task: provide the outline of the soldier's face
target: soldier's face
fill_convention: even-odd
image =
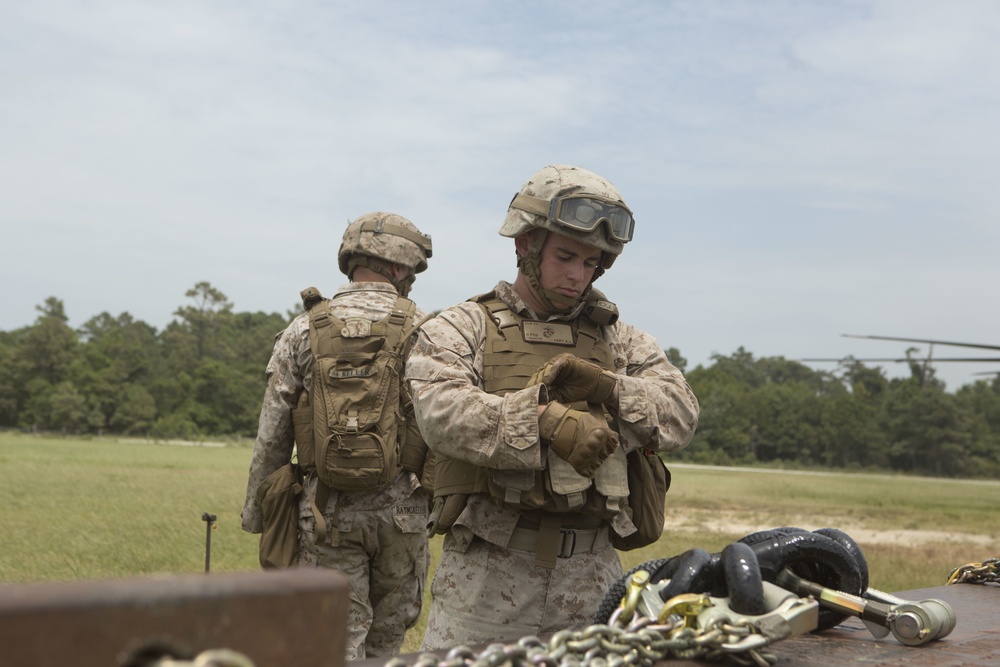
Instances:
[[[540,282],[542,288],[556,292],[571,300],[577,300],[590,283],[601,259],[601,251],[593,246],[588,245],[574,239],[553,233],[548,233],[540,254]]]

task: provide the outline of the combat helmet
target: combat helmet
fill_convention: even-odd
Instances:
[[[512,199],[504,222],[499,231],[502,236],[515,238],[534,228],[545,230],[543,234],[537,234],[527,256],[518,258],[519,269],[526,275],[533,290],[543,303],[558,311],[573,306],[562,295],[543,291],[540,285],[539,254],[548,232],[560,234],[600,249],[602,253],[599,267],[593,276],[594,281],[612,265],[626,243],[632,239],[634,228],[634,219],[617,188],[605,178],[584,168],[569,165],[555,164],[547,166],[535,173]]]
[[[371,212],[361,216],[349,224],[345,231],[338,255],[339,269],[350,279],[356,267],[363,266],[384,276],[395,286],[401,295],[406,296],[409,292],[416,274],[427,269],[427,259],[433,255],[431,237],[422,233],[411,221],[397,214],[382,212]],[[398,280],[388,271],[376,262],[371,262],[368,258],[375,258],[405,266],[411,270],[410,276],[402,281]]]

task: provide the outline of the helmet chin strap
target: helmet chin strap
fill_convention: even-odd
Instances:
[[[548,234],[547,230],[541,229],[535,234],[525,256],[518,256],[518,266],[521,273],[526,276],[529,287],[534,295],[544,307],[552,313],[564,313],[576,306],[589,289],[589,285],[580,298],[570,298],[558,292],[541,287],[540,272],[541,249]]]

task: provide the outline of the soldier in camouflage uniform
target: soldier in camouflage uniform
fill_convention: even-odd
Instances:
[[[350,660],[397,655],[407,630],[414,625],[420,613],[429,562],[425,529],[429,506],[429,495],[412,472],[402,471],[391,483],[375,492],[331,492],[322,513],[331,532],[339,530],[337,547],[315,543],[316,524],[313,507],[317,488],[316,473],[306,475],[299,501],[299,531],[297,565],[338,569],[350,579],[351,589],[346,658]],[[426,269],[431,250],[430,237],[425,236],[408,220],[392,213],[368,213],[348,225],[338,256],[340,269],[350,279],[329,302],[334,317],[380,320],[391,311],[398,295],[407,296],[416,274]],[[292,413],[302,392],[311,390],[313,365],[308,312],[297,316],[277,338],[266,371],[268,381],[251,462],[241,527],[251,533],[262,532],[262,513],[256,489],[271,473],[289,462],[293,453]]]
[[[446,530],[442,556],[431,585],[432,601],[423,650],[510,640],[588,624],[609,588],[624,574],[609,531],[623,537],[637,530],[620,501],[627,493],[624,453],[641,447],[663,452],[687,446],[696,428],[700,408],[689,385],[652,336],[617,319],[617,309],[591,285],[610,266],[632,236],[633,217],[612,183],[585,169],[555,164],[537,172],[513,199],[499,234],[514,238],[519,270],[515,283],[499,282],[492,292],[451,307],[421,327],[406,367],[418,424],[435,460],[435,503],[432,518],[438,532]],[[453,463],[461,474],[447,472]]]

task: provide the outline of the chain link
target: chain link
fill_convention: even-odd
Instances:
[[[1000,559],[996,558],[989,558],[980,563],[970,563],[954,569],[950,572],[946,585],[962,583],[1000,583]]]
[[[491,644],[478,654],[464,646],[454,647],[443,657],[428,653],[420,654],[411,667],[648,667],[658,661],[669,659],[716,659],[726,656],[740,665],[769,667],[778,661],[775,655],[759,650],[769,642],[749,624],[724,624],[703,628],[686,627],[683,621],[659,623],[654,618],[641,617],[627,626],[616,625],[613,620],[606,625],[593,625],[581,630],[566,630],[555,633],[547,643],[536,637],[525,637],[512,644]],[[410,663],[397,656],[386,662],[384,667],[407,667]]]
[[[749,623],[728,624],[722,623],[703,628],[689,627],[682,620],[659,623],[655,619],[642,616],[626,627],[618,625],[593,625],[579,631],[567,630],[556,632],[547,643],[536,637],[525,637],[512,644],[491,644],[478,654],[464,645],[453,648],[443,657],[428,653],[419,654],[411,667],[650,667],[658,661],[670,659],[715,660],[725,656],[735,663],[748,667],[770,667],[778,661],[775,655],[759,650],[769,642]],[[228,649],[205,650],[190,660],[165,657],[149,662],[148,667],[255,667],[253,661],[242,653]],[[409,667],[410,663],[398,655],[384,663],[384,667]]]
[[[683,616],[671,615],[665,622],[639,615],[626,625],[618,613],[614,613],[606,625],[595,624],[580,630],[557,631],[546,643],[537,637],[524,637],[511,644],[493,643],[478,653],[466,646],[453,647],[444,657],[430,653],[419,654],[411,667],[650,667],[656,662],[669,659],[716,660],[724,657],[744,667],[771,667],[777,663],[775,654],[761,650],[771,642],[753,623],[745,619],[732,623],[721,621],[696,626]],[[163,657],[148,663],[148,667],[254,667],[254,663],[244,654],[228,649],[205,650],[191,660]],[[384,667],[410,667],[411,663],[398,655],[384,663]]]
[[[443,657],[428,653],[419,654],[411,667],[650,667],[656,662],[667,659],[714,660],[726,656],[738,664],[748,667],[770,667],[778,661],[775,655],[759,650],[769,642],[749,623],[718,623],[701,629],[686,625],[683,619],[661,623],[652,618],[640,617],[627,626],[615,625],[614,617],[607,625],[593,625],[578,631],[566,630],[555,633],[547,643],[536,637],[525,637],[512,644],[491,644],[478,654],[464,645],[453,648]],[[243,653],[228,649],[205,650],[190,660],[164,657],[145,663],[150,667],[255,667],[253,661]],[[398,655],[384,663],[384,667],[409,667],[410,663]]]
[[[161,658],[148,663],[149,667],[255,667],[253,661],[242,653],[228,649],[211,649],[202,652],[190,660],[184,660],[167,657]]]

